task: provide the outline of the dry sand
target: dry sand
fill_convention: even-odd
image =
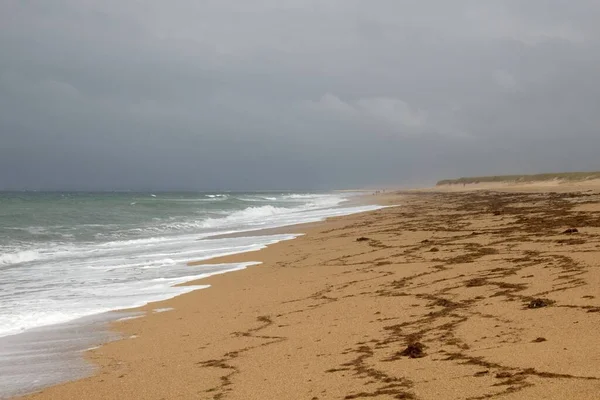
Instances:
[[[220,259],[213,262],[262,261],[262,265],[200,281],[213,287],[144,307],[149,316],[114,324],[127,338],[88,352],[89,359],[101,366],[95,376],[50,388],[28,397],[32,399],[330,399],[600,399],[600,196],[597,192],[553,193],[536,190],[530,192],[407,193],[379,199],[403,206],[340,218],[301,229],[308,234],[295,240],[279,243],[261,251]],[[151,309],[172,307],[176,310],[152,315]],[[562,234],[574,226],[580,233]]]
[[[517,192],[560,192],[583,191],[591,190],[596,191],[600,189],[600,179],[591,179],[575,181],[567,181],[556,179],[539,182],[534,181],[520,182],[522,183],[513,182],[490,182],[463,184],[452,184],[436,186],[431,188],[419,189],[419,191],[452,192],[480,191],[485,190]]]

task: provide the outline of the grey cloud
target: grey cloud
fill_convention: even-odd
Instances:
[[[600,4],[591,0],[566,3],[558,0],[504,1],[295,0],[217,1],[56,0],[52,2],[6,0],[0,3],[0,188],[161,189],[211,189],[314,188],[429,182],[445,176],[510,172],[536,172],[551,169],[599,169],[590,148],[600,146],[598,103],[599,28]]]

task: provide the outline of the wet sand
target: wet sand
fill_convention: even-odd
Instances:
[[[542,190],[511,192],[411,192],[377,198],[382,202],[402,205],[298,228],[307,235],[258,251],[211,261],[215,263],[253,261],[264,263],[239,272],[212,277],[199,282],[213,287],[201,290],[143,308],[149,315],[113,325],[125,338],[89,352],[88,359],[100,366],[97,375],[50,388],[26,398],[37,399],[488,399],[599,399],[600,387],[600,198],[598,190],[575,188],[554,193]],[[155,313],[151,310],[173,307],[172,311]],[[570,228],[577,228],[577,233],[563,233]]]

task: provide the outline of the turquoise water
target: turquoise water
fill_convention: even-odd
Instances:
[[[342,215],[377,208],[373,206],[344,206],[348,196],[319,193],[15,193],[0,193],[0,337],[21,333],[33,328],[70,321],[77,318],[113,310],[140,306],[148,302],[166,299],[193,289],[189,287],[175,287],[180,283],[211,275],[245,267],[238,265],[188,267],[186,262],[258,249],[281,240],[293,239],[294,235],[251,236],[253,230],[320,220],[329,216]],[[249,232],[241,237],[212,239],[213,235],[234,232]]]
[[[148,237],[206,230],[224,230],[235,225],[235,221],[216,221],[237,211],[246,211],[248,215],[239,215],[250,224],[257,223],[251,217],[270,216],[287,212],[296,207],[319,207],[339,204],[338,198],[319,195],[241,193],[237,194],[218,194],[162,193],[158,195],[147,193],[0,193],[0,246],[14,246],[18,249],[25,245],[40,242],[97,242]]]
[[[85,349],[110,339],[103,324],[122,315],[111,311],[131,308],[166,299],[208,286],[177,286],[178,284],[244,268],[253,263],[187,266],[188,262],[259,249],[272,243],[293,239],[295,235],[253,235],[254,230],[317,221],[332,216],[343,215],[380,208],[376,206],[357,206],[347,201],[351,195],[315,193],[0,193],[0,398],[7,398],[90,373],[90,368],[80,356]],[[235,232],[245,232],[234,237],[216,238],[211,236]]]

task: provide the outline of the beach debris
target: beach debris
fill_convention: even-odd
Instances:
[[[355,240],[358,242],[369,241],[370,239],[366,237],[360,237]]]
[[[483,286],[487,284],[487,283],[486,279],[482,278],[474,278],[467,281],[466,282],[465,286],[468,287],[474,287]]]
[[[539,337],[535,339],[531,342],[536,343],[541,343],[547,341],[547,339],[543,337]]]
[[[420,243],[424,244],[432,242],[428,239],[425,239],[420,242]]]
[[[546,307],[554,303],[550,300],[538,298],[530,301],[527,306],[527,308],[532,309],[534,309]]]
[[[439,248],[435,247],[434,247],[430,249],[430,252],[439,252]]]
[[[429,304],[429,306],[435,306],[447,308],[456,308],[460,305],[452,301],[442,298],[440,298]]]
[[[410,343],[403,351],[399,353],[402,356],[408,357],[412,359],[419,358],[421,358],[425,356],[424,350],[426,346],[419,342],[413,342],[415,343]]]
[[[570,234],[579,233],[579,230],[576,228],[570,228],[566,230],[562,233],[565,234]]]

